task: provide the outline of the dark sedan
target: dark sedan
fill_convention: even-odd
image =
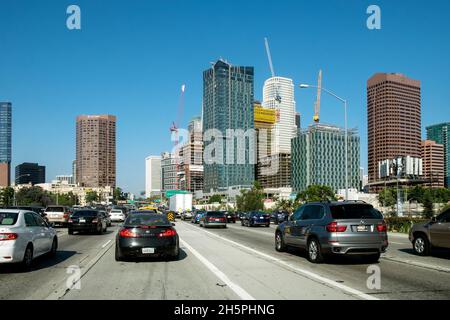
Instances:
[[[172,223],[168,220],[166,216],[159,214],[145,213],[139,214],[135,213],[127,218],[122,227],[117,234],[116,241],[115,257],[116,261],[121,261],[127,258],[167,257],[173,260],[177,260],[179,256],[179,237]]]
[[[107,231],[108,223],[106,218],[101,211],[93,210],[76,210],[71,216],[68,221],[68,232],[70,236],[75,232],[87,232],[101,234]]]
[[[243,216],[241,220],[242,227],[243,226],[252,227],[257,226],[261,226],[270,227],[270,214],[269,214],[262,212],[250,212]]]
[[[225,212],[226,220],[227,218],[227,223],[236,223],[237,217],[235,213],[231,212]]]

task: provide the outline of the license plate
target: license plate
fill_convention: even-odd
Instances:
[[[265,219],[263,218],[265,217],[260,217],[261,220]]]
[[[155,253],[155,249],[153,248],[143,248],[142,250],[142,254],[153,254]]]
[[[86,223],[86,220],[84,219],[80,219],[79,222],[82,223]]]
[[[357,232],[368,232],[369,228],[368,230],[368,226],[357,226]]]

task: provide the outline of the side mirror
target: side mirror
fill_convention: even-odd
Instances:
[[[52,222],[48,223],[48,224],[50,228],[54,228],[55,227],[55,223],[53,222]]]

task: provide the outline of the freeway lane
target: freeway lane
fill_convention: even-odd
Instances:
[[[59,251],[55,259],[39,259],[33,272],[20,273],[10,266],[0,266],[0,299],[149,299],[153,300],[170,299],[178,300],[279,299],[365,299],[369,298],[390,299],[450,299],[450,272],[443,272],[389,260],[391,258],[402,259],[404,255],[415,262],[426,262],[432,265],[448,266],[448,259],[437,257],[416,257],[408,253],[409,241],[400,235],[391,237],[392,247],[378,265],[381,269],[381,290],[369,290],[366,285],[368,265],[357,259],[341,259],[323,265],[313,265],[306,260],[304,253],[298,250],[291,250],[287,253],[277,253],[274,249],[273,235],[275,228],[248,228],[233,224],[227,229],[204,229],[186,222],[178,222],[176,227],[180,235],[182,253],[179,261],[156,260],[118,263],[114,259],[114,239],[117,227],[111,228],[109,233],[102,235],[82,235],[68,236],[65,229],[59,229]],[[79,265],[84,274],[81,280],[81,290],[66,291],[67,266]]]
[[[367,270],[369,265],[358,259],[340,259],[321,265],[313,265],[307,261],[304,252],[294,249],[287,253],[277,253],[274,249],[274,234],[275,226],[268,228],[251,228],[243,227],[239,224],[230,224],[228,229],[208,229],[207,231],[225,239],[229,239],[246,246],[278,258],[307,270],[318,274],[332,280],[349,286],[382,299],[450,299],[450,273],[420,267],[410,264],[393,261],[382,258],[378,265],[381,270],[381,290],[367,290],[366,282],[368,277]],[[386,255],[398,256],[395,252],[397,247],[403,249],[411,247],[407,241],[403,241],[405,245],[395,245]],[[418,257],[433,265],[435,257]],[[449,262],[445,260],[440,262],[445,264]]]
[[[65,295],[63,299],[150,299],[157,300],[161,299],[190,300],[263,299],[352,299],[353,297],[333,288],[308,279],[291,271],[267,261],[253,254],[244,252],[225,242],[212,238],[201,230],[184,223],[177,223],[177,229],[182,240],[181,247],[184,253],[180,261],[168,262],[159,260],[140,262],[115,262],[113,247],[92,269],[81,281],[82,290],[72,290]]]
[[[117,227],[108,228],[108,232],[102,235],[77,235],[69,236],[66,229],[58,229],[58,235],[59,245],[58,252],[55,258],[41,257],[35,261],[35,266],[32,272],[21,273],[16,266],[4,265],[0,265],[0,300],[5,299],[45,299],[59,287],[65,283],[68,276],[67,271],[67,267],[74,265],[79,266],[82,270],[99,252],[103,250],[102,246],[110,240],[114,238]]]

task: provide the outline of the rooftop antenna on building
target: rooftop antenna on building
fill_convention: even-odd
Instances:
[[[317,95],[317,99],[314,106],[314,117],[313,119],[315,123],[319,123],[320,121],[320,114],[321,100],[322,82],[322,70],[320,70],[319,73],[318,78]]]
[[[272,78],[274,78],[276,77],[272,59],[271,53],[268,40],[267,38],[264,38],[265,42],[265,46],[270,68]],[[275,100],[280,104],[282,99],[279,93],[279,85],[276,85],[275,91],[276,90],[275,96]]]

